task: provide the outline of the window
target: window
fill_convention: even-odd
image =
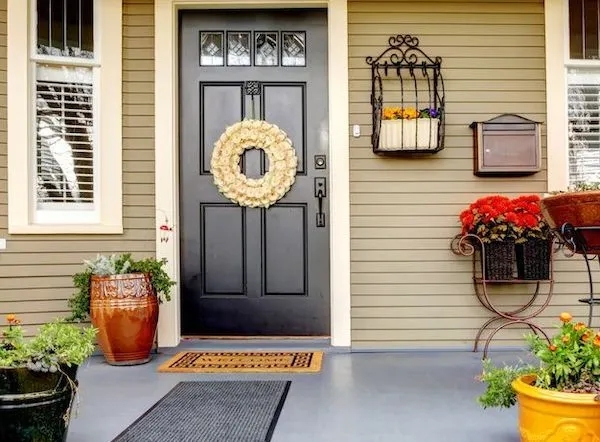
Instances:
[[[306,67],[306,31],[300,31],[290,32],[286,31],[222,31],[199,31],[200,66],[281,66],[286,67],[297,66]]]
[[[37,0],[37,42],[32,60],[35,74],[35,120],[36,138],[35,153],[37,210],[77,210],[94,211],[96,197],[95,156],[94,129],[97,125],[98,116],[94,113],[94,70],[99,69],[94,52],[93,0]]]
[[[600,37],[598,24],[600,17],[600,0],[569,0],[569,58],[566,69],[567,73],[568,141],[569,146],[568,155],[568,171],[569,185],[590,182],[600,182],[600,58],[599,47]]]
[[[8,121],[9,155],[9,233],[122,233],[121,150],[121,123],[122,9],[121,0],[8,0]]]

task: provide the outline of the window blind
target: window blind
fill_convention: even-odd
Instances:
[[[592,70],[568,69],[568,129],[569,151],[569,185],[575,185],[581,183],[600,182],[600,69]]]
[[[67,203],[69,209],[90,209],[94,202],[94,166],[95,162],[94,146],[93,89],[92,69],[91,68],[38,65],[35,87],[36,93],[36,136],[37,198],[38,208],[59,208]]]

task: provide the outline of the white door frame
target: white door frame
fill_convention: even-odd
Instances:
[[[157,230],[156,249],[157,257],[168,259],[167,270],[172,278],[177,280],[179,275],[179,230],[177,224],[179,218],[178,135],[178,11],[182,9],[326,7],[328,12],[329,175],[330,179],[330,270],[331,324],[331,345],[346,347],[351,346],[350,241],[349,131],[348,51],[347,0],[218,0],[208,1],[186,0],[155,0],[155,201],[157,214],[156,223]],[[172,301],[161,305],[158,332],[158,341],[160,347],[171,347],[179,344],[181,335],[180,312],[180,288],[179,283],[172,291]],[[159,226],[165,223],[165,217],[175,225],[168,242],[161,241]]]

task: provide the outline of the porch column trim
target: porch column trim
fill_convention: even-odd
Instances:
[[[568,58],[567,52],[568,32],[568,1],[558,0],[544,0],[545,29],[546,97],[546,120],[547,177],[548,191],[566,190],[569,181],[568,172],[568,150],[567,81],[565,64]]]

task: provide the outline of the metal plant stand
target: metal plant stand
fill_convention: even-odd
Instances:
[[[482,359],[486,359],[490,343],[498,332],[511,325],[525,325],[530,328],[532,332],[544,336],[549,342],[549,337],[539,326],[535,324],[534,319],[546,309],[552,299],[554,282],[552,277],[553,273],[553,258],[551,253],[550,260],[550,279],[544,280],[527,280],[514,278],[507,280],[501,280],[485,279],[485,244],[478,236],[471,234],[456,236],[452,243],[452,250],[455,254],[465,256],[472,256],[473,281],[475,293],[480,303],[494,315],[479,328],[474,341],[473,352],[477,352],[485,331],[491,331],[485,340]],[[535,290],[524,305],[514,310],[504,311],[491,300],[488,286],[501,284],[521,284],[535,285]],[[534,305],[539,298],[544,300],[541,304]],[[547,289],[542,293],[541,289],[542,285],[547,285]]]
[[[581,232],[586,231],[600,231],[600,226],[595,226],[577,227],[569,223],[565,223],[556,231],[557,235],[561,240],[561,245],[565,246],[568,251],[565,255],[571,257],[577,254],[581,255],[584,259],[588,276],[589,293],[589,297],[579,299],[578,301],[582,303],[588,304],[588,327],[592,327],[594,305],[600,305],[600,298],[595,297],[591,266],[590,262],[594,260],[600,262],[600,258],[595,254],[589,255],[587,251],[587,244]]]

